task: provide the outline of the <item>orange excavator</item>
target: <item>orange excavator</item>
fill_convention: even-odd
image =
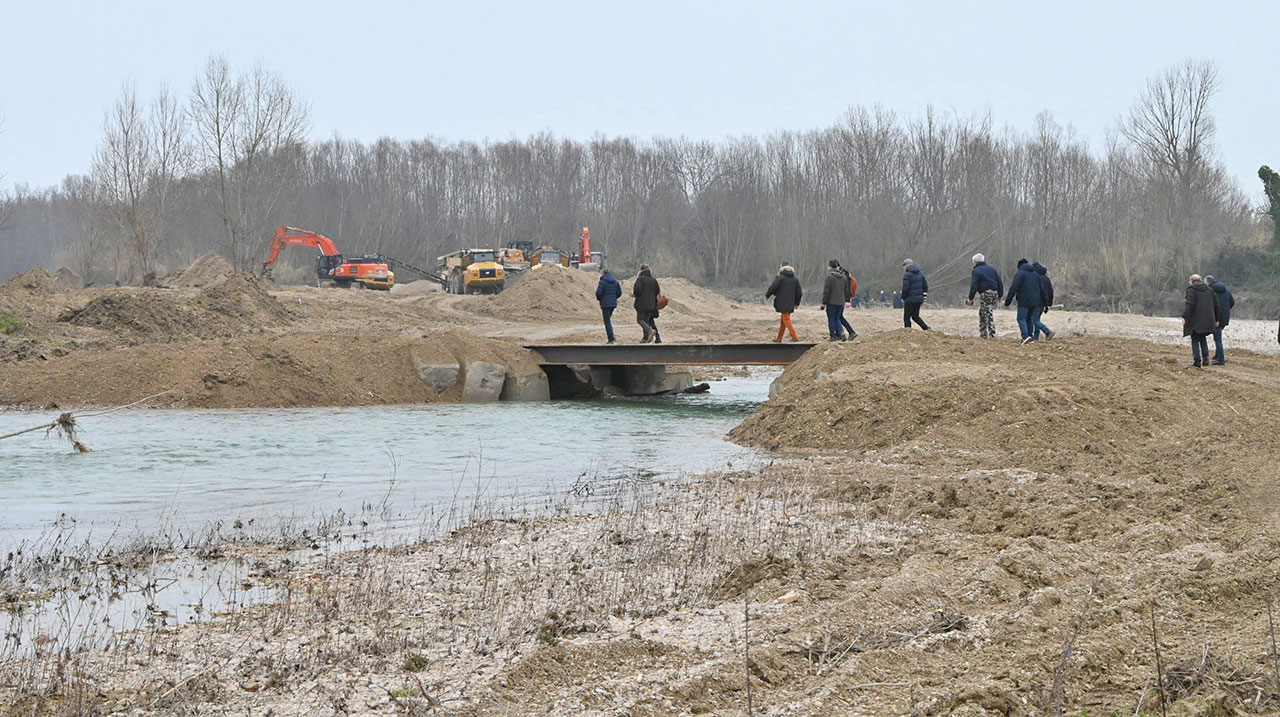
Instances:
[[[270,245],[269,256],[262,264],[262,276],[269,278],[283,248],[288,244],[315,247],[322,253],[316,259],[317,282],[328,281],[341,288],[369,288],[389,291],[395,282],[386,258],[376,255],[352,257],[343,257],[332,239],[311,231],[284,226],[279,226]]]
[[[602,252],[591,250],[589,227],[583,227],[578,243],[578,252],[573,258],[573,266],[590,271],[601,271],[603,268],[604,256]]]

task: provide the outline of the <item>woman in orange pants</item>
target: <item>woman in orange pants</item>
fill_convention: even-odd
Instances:
[[[791,315],[801,302],[802,292],[800,283],[792,267],[788,265],[783,265],[766,293],[766,299],[773,298],[774,309],[780,314],[780,327],[775,342],[781,342],[785,333],[789,332],[792,341],[798,341],[798,336],[791,320]]]

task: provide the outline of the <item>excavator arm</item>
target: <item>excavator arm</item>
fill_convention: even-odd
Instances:
[[[323,254],[327,256],[339,255],[339,252],[333,240],[323,235],[306,230],[285,226],[279,226],[276,231],[270,246],[268,258],[262,263],[262,275],[269,276],[284,246],[289,244],[316,247]]]

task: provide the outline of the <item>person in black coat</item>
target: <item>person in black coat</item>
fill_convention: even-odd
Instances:
[[[785,333],[789,332],[791,341],[798,342],[798,336],[790,317],[801,302],[802,296],[801,284],[792,267],[784,264],[766,292],[766,299],[772,297],[775,310],[780,314],[780,326],[775,342],[781,342]]]
[[[1031,318],[1033,341],[1038,341],[1042,333],[1048,341],[1053,338],[1054,332],[1041,322],[1042,315],[1049,311],[1054,302],[1054,292],[1052,283],[1047,274],[1047,269],[1038,262],[1033,262],[1033,266],[1039,278],[1041,293],[1040,305],[1033,310]]]
[[[642,328],[644,333],[641,343],[661,343],[661,339],[656,326],[656,319],[659,315],[658,304],[658,296],[660,292],[660,286],[657,280],[652,275],[650,268],[646,264],[642,264],[638,275],[633,286],[634,306],[637,313],[637,322]]]
[[[603,270],[596,291],[596,297],[601,308],[607,337],[607,343],[612,344],[616,342],[616,338],[611,320],[612,315],[623,293],[622,286],[608,269]]]
[[[930,329],[920,316],[921,306],[927,301],[928,285],[927,279],[910,258],[903,262],[904,274],[902,284],[901,298],[904,312],[903,318],[904,328],[910,328],[912,320],[922,329],[926,331]]]
[[[1190,336],[1192,341],[1193,361],[1188,367],[1201,368],[1204,363],[1208,363],[1209,359],[1207,336],[1213,333],[1220,323],[1220,309],[1217,296],[1202,280],[1199,274],[1192,274],[1186,292],[1182,316],[1184,336]]]
[[[1205,282],[1218,298],[1220,319],[1218,328],[1213,332],[1215,343],[1215,352],[1211,364],[1216,365],[1225,365],[1225,355],[1222,334],[1223,330],[1227,328],[1230,320],[1230,312],[1235,304],[1233,296],[1224,283],[1215,279],[1212,275],[1205,276]]]
[[[1009,286],[1004,303],[1007,309],[1015,299],[1018,303],[1017,318],[1023,345],[1034,341],[1034,326],[1032,319],[1035,309],[1039,307],[1042,301],[1042,295],[1040,278],[1033,265],[1024,258],[1018,262],[1018,269]]]

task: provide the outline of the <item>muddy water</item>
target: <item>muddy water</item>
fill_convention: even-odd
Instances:
[[[538,501],[567,490],[593,494],[618,479],[675,477],[750,462],[752,454],[724,441],[724,434],[767,397],[768,377],[716,381],[710,394],[661,398],[510,404],[270,410],[131,410],[82,419],[79,437],[93,452],[76,454],[65,441],[39,432],[0,441],[0,546],[68,529],[94,542],[111,535],[196,534],[212,523],[266,527],[280,523],[305,524],[334,516],[377,516],[401,527],[426,520],[449,507],[486,501]],[[49,413],[0,413],[0,434],[51,420]]]

